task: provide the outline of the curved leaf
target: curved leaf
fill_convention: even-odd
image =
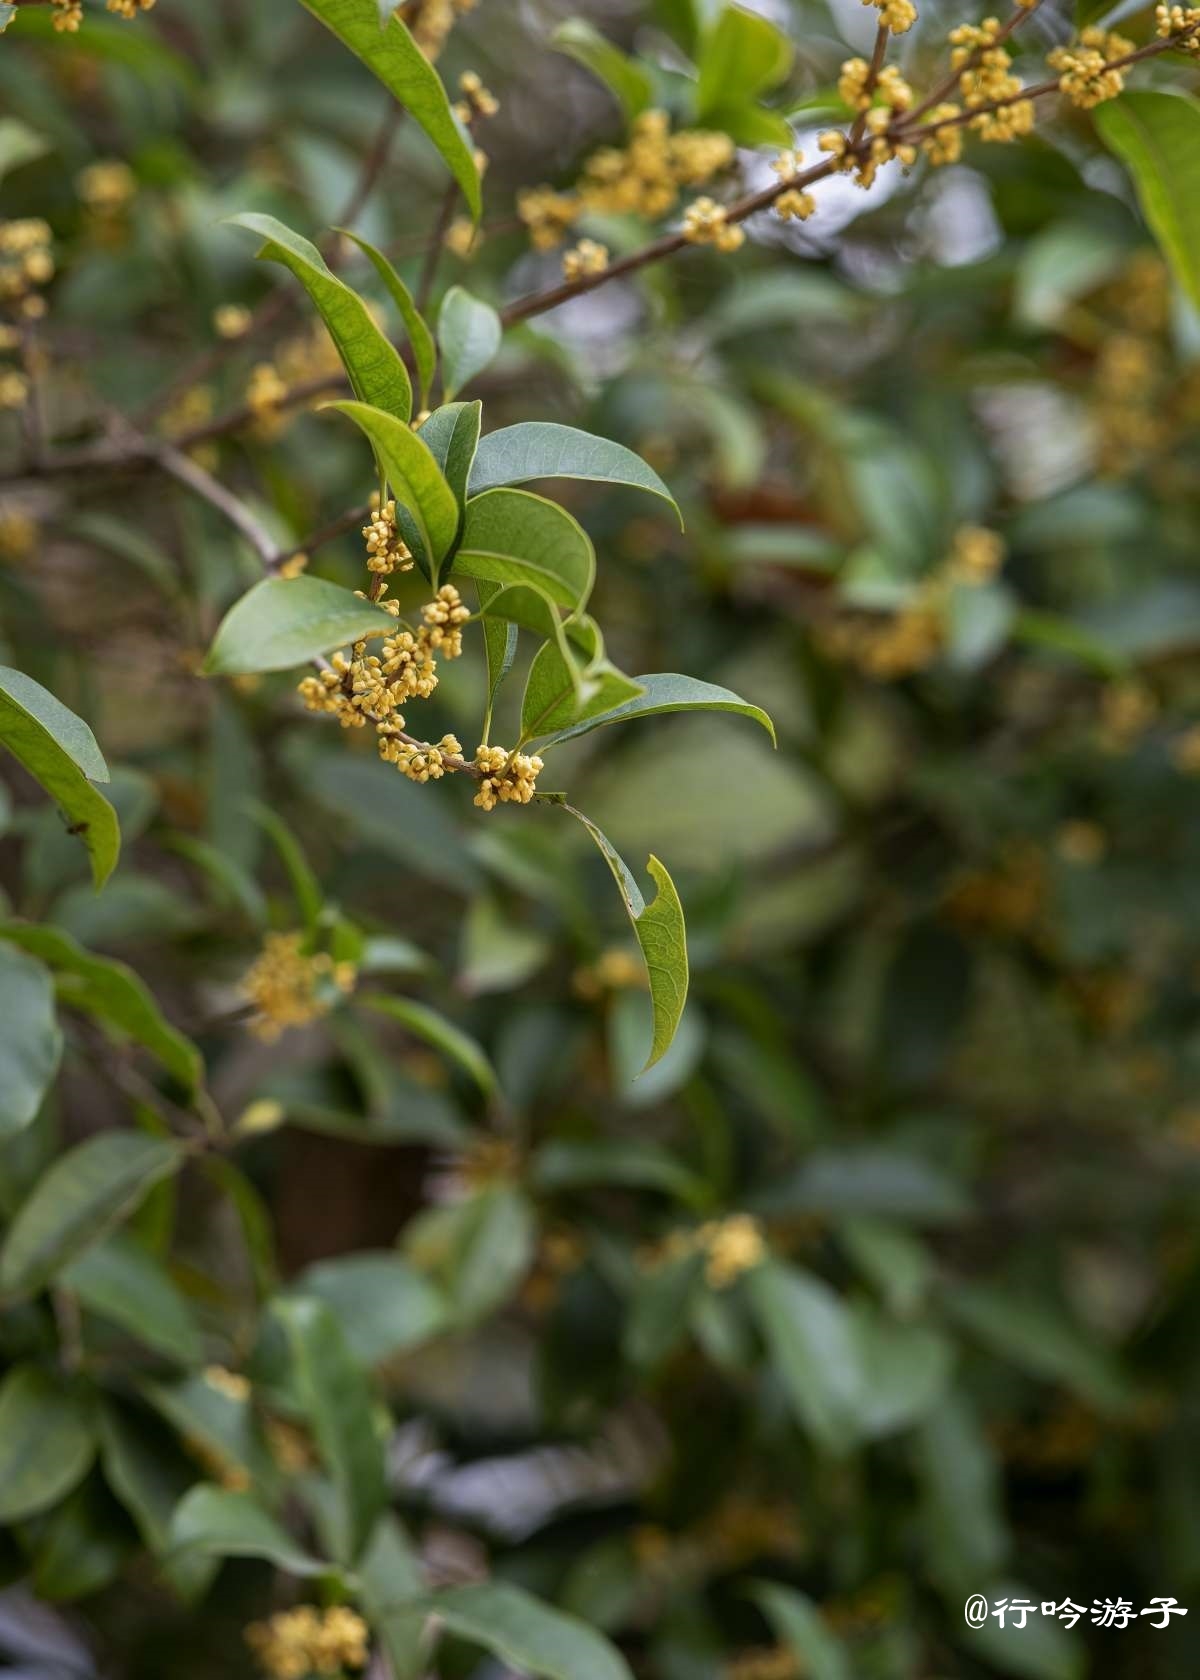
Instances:
[[[863,1398],[865,1374],[852,1320],[840,1296],[824,1281],[798,1269],[771,1260],[756,1267],[747,1277],[748,1299],[769,1351],[772,1365],[797,1420],[818,1445],[833,1453],[846,1450],[855,1438]]]
[[[83,1306],[123,1329],[149,1347],[184,1366],[199,1364],[203,1351],[202,1333],[189,1305],[163,1265],[126,1233],[116,1232],[75,1260],[61,1275],[61,1284],[76,1296]]]
[[[128,965],[87,952],[70,935],[55,927],[21,922],[0,923],[0,938],[43,960],[56,972],[62,1000],[118,1029],[148,1050],[184,1086],[194,1092],[203,1081],[203,1060],[197,1047],[166,1020],[148,989]]]
[[[560,477],[614,484],[644,490],[668,502],[684,524],[679,506],[658,474],[635,453],[619,443],[572,427],[550,422],[528,422],[500,429],[481,438],[471,475],[470,489],[473,495],[494,487]]]
[[[58,1501],[82,1479],[94,1458],[96,1440],[92,1410],[81,1393],[38,1367],[24,1364],[9,1371],[0,1390],[0,1522],[9,1523],[34,1515]]]
[[[434,411],[420,428],[421,440],[429,449],[450,486],[460,508],[465,508],[468,492],[468,484],[479,441],[483,405],[479,401],[448,403]]]
[[[1120,157],[1132,173],[1147,222],[1170,263],[1177,279],[1194,304],[1200,306],[1200,223],[1195,208],[1200,199],[1200,102],[1185,96],[1155,91],[1130,91],[1096,109],[1094,119],[1105,144]]]
[[[294,1293],[323,1301],[336,1315],[354,1357],[367,1366],[376,1366],[427,1340],[444,1327],[445,1305],[429,1281],[397,1253],[363,1251],[313,1264],[288,1286]]]
[[[0,740],[60,807],[89,853],[94,883],[101,887],[115,866],[120,848],[120,832],[115,810],[92,786],[93,781],[108,782],[108,769],[88,726],[40,685],[19,671],[0,665]]]
[[[284,265],[303,285],[318,310],[332,338],[357,396],[406,422],[412,414],[412,390],[408,372],[399,353],[376,324],[362,299],[330,270],[316,247],[271,216],[248,212],[229,219],[231,224],[245,228],[265,240],[257,256]]]
[[[812,1680],[852,1680],[853,1671],[848,1650],[843,1641],[828,1625],[815,1604],[802,1592],[775,1582],[762,1581],[752,1586],[752,1596],[772,1625],[781,1643],[788,1647],[800,1661],[803,1673]]]
[[[402,504],[412,517],[417,541],[432,579],[436,582],[438,566],[456,538],[459,521],[459,508],[452,491],[425,442],[403,422],[377,408],[355,402],[344,401],[327,405],[351,418],[373,444],[397,503]]]
[[[544,1680],[632,1680],[631,1672],[617,1649],[585,1623],[545,1604],[516,1585],[494,1581],[450,1589],[434,1595],[430,1604],[451,1632],[492,1653],[509,1667]]]
[[[576,610],[585,603],[594,581],[595,557],[590,539],[574,519],[558,505],[528,491],[495,488],[467,502],[462,539],[452,569],[465,575],[503,584],[532,584],[556,603]]]
[[[12,1295],[37,1289],[135,1209],[151,1186],[179,1169],[185,1156],[180,1144],[137,1131],[100,1133],[61,1156],[40,1179],[12,1223],[0,1255],[0,1290]]]
[[[62,1035],[57,1020],[53,980],[43,966],[17,951],[0,945],[0,1140],[13,1135],[32,1123],[57,1072],[62,1050]]]
[[[616,97],[627,119],[633,120],[652,103],[654,95],[653,81],[648,72],[633,59],[609,42],[586,20],[571,17],[559,25],[550,37],[551,45],[589,69]]]
[[[659,891],[648,906],[631,871],[600,829],[572,806],[563,807],[586,828],[608,864],[619,889],[645,962],[651,997],[653,1020],[651,1051],[643,1073],[661,1059],[673,1041],[686,1003],[689,980],[686,928],[682,906],[668,871],[654,855],[649,856],[647,867]]]
[[[656,673],[633,678],[644,692],[613,709],[583,719],[541,740],[542,748],[580,736],[598,728],[639,718],[680,711],[723,711],[741,714],[759,722],[775,742],[775,733],[772,721],[762,709],[743,700],[731,691],[687,676],[667,673]]]
[[[402,320],[412,349],[417,371],[419,403],[423,403],[431,383],[436,363],[436,348],[433,337],[408,288],[387,257],[359,234],[347,229],[336,229],[357,245],[369,259],[391,297]]]
[[[718,126],[714,116],[723,109],[748,106],[755,96],[782,82],[791,68],[795,49],[786,35],[768,19],[734,5],[724,6],[713,26],[705,32],[698,63],[697,119]]]
[[[409,1031],[440,1052],[467,1074],[487,1097],[496,1097],[500,1093],[495,1072],[485,1052],[476,1040],[443,1015],[416,1000],[405,997],[370,993],[359,1000],[376,1011],[397,1021]]]
[[[500,318],[492,307],[475,297],[463,287],[456,286],[447,290],[439,313],[437,335],[441,353],[443,386],[448,400],[453,400],[459,390],[489,365],[500,348],[502,333]]]
[[[383,1446],[375,1425],[371,1395],[365,1376],[354,1359],[335,1313],[321,1300],[299,1297],[280,1301],[274,1309],[287,1332],[300,1393],[323,1460],[335,1484],[338,1501],[338,1550],[343,1562],[351,1563],[359,1556],[388,1501]]]
[[[230,608],[220,625],[204,665],[206,674],[231,675],[291,669],[320,655],[363,638],[394,633],[395,620],[383,610],[346,589],[322,579],[304,576],[293,579],[266,579],[255,585]]]
[[[416,44],[402,20],[395,15],[381,28],[378,0],[302,0],[305,5],[373,72],[426,133],[451,171],[476,221],[481,213],[480,181],[473,148],[453,113],[447,93],[437,73]]]
[[[277,1521],[249,1495],[205,1484],[193,1488],[180,1502],[172,1518],[167,1541],[169,1553],[264,1559],[290,1574],[302,1577],[327,1573],[331,1566],[306,1552]]]

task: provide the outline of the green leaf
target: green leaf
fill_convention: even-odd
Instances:
[[[499,316],[491,306],[476,298],[463,287],[455,286],[447,291],[439,311],[437,334],[442,362],[442,376],[446,399],[453,400],[459,391],[490,364],[499,350],[502,338],[502,328]]]
[[[359,399],[382,409],[407,423],[412,413],[412,390],[408,372],[400,355],[375,322],[362,299],[330,270],[316,247],[271,216],[249,213],[230,218],[231,224],[248,229],[263,239],[258,258],[282,264],[302,283],[317,308],[338,351],[354,391]]]
[[[946,1307],[953,1317],[1003,1361],[1076,1392],[1102,1411],[1117,1412],[1130,1403],[1131,1391],[1106,1351],[1087,1338],[1053,1304],[1026,1292],[981,1283],[959,1285],[946,1294]]]
[[[376,1426],[370,1389],[333,1311],[322,1301],[303,1297],[278,1301],[274,1310],[287,1331],[300,1393],[323,1460],[335,1483],[338,1505],[338,1549],[342,1562],[351,1563],[359,1556],[388,1501],[383,1446]]]
[[[24,1364],[9,1370],[0,1389],[0,1522],[7,1524],[29,1517],[51,1506],[80,1482],[94,1459],[96,1440],[92,1407],[80,1391],[38,1367]]]
[[[783,1387],[798,1423],[824,1449],[837,1452],[847,1449],[855,1437],[865,1378],[852,1322],[840,1296],[819,1278],[772,1260],[754,1268],[747,1280],[749,1302],[768,1348],[772,1369]]]
[[[578,663],[561,639],[547,641],[538,651],[530,665],[521,709],[521,734],[524,741],[551,726],[564,711],[571,718],[577,715],[583,699],[583,682]]]
[[[546,593],[556,604],[577,610],[586,602],[594,581],[595,557],[591,541],[576,521],[555,503],[523,490],[493,489],[467,502],[462,540],[452,568],[468,576],[504,584],[530,584]]]
[[[82,1305],[131,1334],[149,1347],[184,1366],[199,1364],[203,1354],[202,1336],[192,1310],[166,1270],[143,1246],[124,1233],[115,1232],[64,1269],[60,1276],[61,1285],[76,1295]]]
[[[346,589],[318,578],[304,576],[293,579],[266,579],[255,585],[230,608],[219,627],[203,668],[207,674],[232,675],[291,669],[317,656],[364,638],[389,634],[395,631],[395,620],[383,610]]]
[[[440,1052],[467,1075],[488,1098],[496,1098],[500,1094],[495,1072],[485,1052],[475,1039],[437,1011],[414,999],[394,995],[366,994],[358,1000],[368,1007],[397,1021],[410,1032]]]
[[[233,1557],[264,1559],[290,1574],[303,1577],[329,1573],[330,1566],[304,1550],[280,1524],[249,1495],[205,1484],[194,1488],[184,1496],[173,1515],[168,1536],[168,1552],[185,1556],[190,1553],[219,1558]]]
[[[830,1628],[811,1599],[800,1591],[774,1582],[758,1582],[751,1587],[751,1595],[771,1624],[779,1641],[790,1649],[801,1662],[801,1670],[808,1680],[852,1680],[853,1674],[849,1653],[843,1641]]]
[[[396,15],[381,29],[377,0],[302,0],[305,5],[372,71],[420,126],[438,150],[462,192],[473,217],[478,220],[481,210],[480,178],[469,139],[456,119],[440,77],[416,44],[402,20]]]
[[[457,536],[460,514],[454,494],[422,438],[406,424],[376,408],[353,402],[338,402],[327,406],[347,415],[372,442],[393,494],[410,516],[418,547],[417,556],[436,584],[439,565]]]
[[[38,1600],[46,1602],[61,1602],[88,1596],[112,1584],[134,1547],[122,1524],[114,1522],[115,1510],[103,1484],[93,1477],[80,1484],[62,1503],[27,1525],[21,1539],[32,1560],[31,1586]]]
[[[579,703],[570,695],[555,709],[539,714],[537,729],[554,731],[596,716],[606,715],[617,707],[635,699],[643,692],[639,682],[626,676],[605,660],[584,672],[582,688],[584,699]]]
[[[626,54],[609,42],[586,20],[574,18],[562,22],[550,37],[551,45],[574,59],[592,72],[616,97],[627,120],[632,121],[652,104],[654,96],[653,82],[649,73]]]
[[[59,806],[88,851],[95,885],[102,886],[115,867],[120,847],[119,825],[113,808],[92,786],[93,781],[108,782],[109,772],[89,727],[40,685],[19,671],[0,665],[0,740]]]
[[[587,829],[611,870],[628,913],[645,962],[652,1003],[653,1021],[651,1052],[643,1072],[660,1060],[671,1046],[686,1003],[689,979],[686,928],[681,904],[670,875],[658,859],[651,854],[647,867],[658,888],[654,901],[647,907],[638,885],[622,858],[596,825],[571,806],[563,806]]]
[[[360,1252],[311,1265],[289,1286],[298,1295],[317,1298],[331,1309],[341,1326],[353,1357],[366,1366],[376,1366],[431,1338],[445,1325],[445,1305],[431,1284],[398,1254]]]
[[[655,673],[632,678],[642,689],[641,695],[605,712],[585,718],[544,738],[540,744],[543,748],[583,735],[598,728],[643,717],[682,711],[723,711],[741,714],[759,723],[775,742],[774,726],[767,713],[728,690],[687,676],[667,673]]]
[[[436,364],[436,347],[433,337],[408,288],[386,256],[360,235],[348,229],[336,230],[354,242],[369,259],[387,290],[402,320],[412,349],[418,377],[418,407],[422,406],[431,384]]]
[[[451,488],[460,509],[465,509],[468,492],[468,484],[479,441],[483,405],[477,401],[446,404],[434,411],[420,429],[421,440],[429,449]]]
[[[964,1394],[951,1394],[913,1432],[913,1461],[921,1492],[920,1520],[925,1536],[924,1547],[932,1577],[944,1591],[967,1593],[978,1588],[979,1582],[991,1580],[1006,1558],[1009,1540],[1003,1517],[1003,1471],[995,1448]]]
[[[488,1651],[510,1667],[545,1680],[633,1680],[624,1658],[608,1641],[582,1621],[550,1607],[515,1585],[495,1581],[455,1588],[433,1595],[430,1604],[451,1632]]]
[[[387,1654],[394,1680],[418,1680],[429,1671],[424,1633],[429,1611],[423,1597],[424,1585],[419,1557],[396,1517],[389,1512],[379,1521],[357,1570],[364,1612]]]
[[[679,506],[659,476],[636,453],[613,441],[568,426],[547,422],[528,422],[500,429],[481,438],[471,473],[470,490],[472,495],[497,487],[559,477],[621,485],[643,490],[668,502],[684,524]]]
[[[487,713],[489,720],[501,686],[511,670],[516,656],[519,638],[518,624],[514,620],[491,616],[488,609],[497,596],[515,592],[480,579],[477,585],[483,631],[488,680]],[[551,620],[558,616],[548,597],[542,596],[545,609]],[[521,589],[529,586],[514,586]]]
[[[212,1381],[203,1371],[174,1382],[144,1382],[139,1386],[143,1397],[182,1439],[201,1442],[206,1454],[225,1470],[248,1476],[257,1488],[271,1489],[279,1482],[278,1473],[256,1428],[256,1418],[248,1395],[232,1393]]]
[[[13,170],[44,155],[49,149],[48,143],[25,123],[14,117],[0,118],[0,181]],[[4,26],[5,18],[0,14],[0,31]]]
[[[751,103],[730,102],[716,105],[706,112],[704,120],[707,126],[728,135],[741,146],[787,146],[794,141],[795,135],[791,124],[782,113]]]
[[[717,114],[723,109],[746,107],[757,95],[781,83],[790,72],[795,50],[785,34],[766,19],[732,4],[722,11],[715,24],[704,33],[698,62],[697,121],[718,127]]]
[[[0,1290],[9,1295],[35,1291],[133,1211],[153,1185],[179,1169],[185,1154],[179,1143],[132,1130],[97,1134],[59,1158],[46,1171],[15,1218],[0,1253]]]
[[[536,1241],[535,1220],[529,1201],[516,1187],[500,1182],[460,1201],[427,1210],[411,1222],[404,1233],[404,1247],[411,1262],[432,1277],[451,1305],[457,1325],[476,1324],[510,1297],[533,1261]]]
[[[0,1140],[26,1128],[34,1119],[57,1072],[62,1050],[62,1035],[57,1020],[54,989],[50,975],[41,964],[8,947],[0,946]]]
[[[167,1577],[180,1594],[188,1599],[204,1592],[218,1566],[217,1560],[207,1560],[198,1553],[165,1562],[171,1518],[181,1498],[195,1482],[195,1470],[184,1457],[182,1448],[172,1449],[172,1440],[162,1432],[148,1427],[145,1413],[109,1404],[102,1407],[99,1420],[100,1454],[105,1481],[131,1516],[146,1547],[161,1563]]]
[[[324,910],[324,896],[319,882],[298,839],[290,828],[274,810],[256,800],[247,800],[246,808],[274,844],[286,872],[300,918],[309,931],[315,930]]]
[[[203,1081],[203,1060],[197,1047],[166,1020],[148,989],[128,965],[86,951],[64,931],[50,926],[18,922],[0,923],[0,939],[41,959],[55,971],[62,1001],[95,1017],[142,1045],[189,1091],[197,1091]]]
[[[1094,119],[1105,144],[1120,157],[1132,173],[1146,220],[1175,273],[1175,277],[1194,305],[1200,306],[1200,223],[1195,208],[1200,199],[1200,102],[1192,98],[1158,91],[1130,91],[1094,110]]]

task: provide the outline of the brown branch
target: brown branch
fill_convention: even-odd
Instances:
[[[199,465],[170,444],[153,445],[153,458],[167,474],[186,487],[220,513],[253,546],[266,571],[277,571],[281,558],[277,545],[266,528],[242,501]]]
[[[915,122],[928,111],[950,97],[958,88],[963,73],[977,65],[984,48],[975,48],[962,65],[947,74],[919,104],[904,116],[908,122]],[[993,48],[1007,41],[1024,20],[1034,14],[1043,0],[1031,0],[1031,4],[1018,6],[999,31],[994,41],[988,44]]]
[[[415,297],[416,307],[421,314],[425,313],[431,298],[445,239],[452,221],[459,191],[457,183],[452,182],[444,195],[432,237],[427,250]]]

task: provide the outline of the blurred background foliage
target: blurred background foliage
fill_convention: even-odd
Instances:
[[[101,895],[57,814],[8,763],[1,862],[9,909],[131,964],[207,1059],[210,1097],[238,1143],[142,1206],[135,1234],[165,1259],[210,1373],[186,1377],[122,1315],[55,1297],[82,1359],[109,1360],[125,1424],[166,1488],[210,1473],[244,1488],[192,1412],[226,1391],[287,1442],[258,1311],[282,1281],[331,1302],[391,1412],[391,1493],[433,1582],[511,1579],[609,1633],[645,1680],[1191,1676],[1200,1658],[1200,1596],[1170,1631],[965,1628],[967,1592],[1063,1599],[1193,1597],[1200,1582],[1198,961],[1200,922],[1200,325],[1151,244],[1126,178],[1080,112],[1062,111],[1018,148],[969,146],[959,166],[821,183],[810,223],[752,219],[741,252],[691,251],[515,329],[478,385],[491,424],[553,418],[619,439],[652,461],[684,506],[686,532],[637,495],[578,485],[561,490],[600,553],[595,609],[623,670],[690,670],[770,710],[781,738],[707,714],[595,734],[563,750],[554,777],[630,857],[662,856],[688,907],[693,991],[675,1047],[644,1079],[648,1002],[602,861],[553,808],[479,814],[455,782],[417,788],[298,707],[290,678],[205,681],[197,669],[220,615],[258,566],[217,514],[151,471],[28,475],[17,415],[0,415],[3,654],[89,720],[109,759],[126,849]],[[344,215],[387,107],[384,91],[291,0],[166,0],[133,27],[96,13],[68,37],[29,7],[0,40],[0,104],[45,144],[4,176],[3,216],[48,219],[59,269],[40,336],[53,435],[70,442],[106,411],[145,415],[164,437],[240,405],[269,368],[294,385],[332,366],[298,289],[256,263],[222,217],[259,209],[318,239]],[[240,1628],[290,1597],[263,1563],[230,1562],[205,1598],[172,1596],[112,1442],[67,1505],[8,1534],[4,1569],[43,1600],[78,1599],[53,1626],[20,1595],[0,1601],[0,1640],[19,1674],[200,1677],[253,1671]],[[446,45],[444,77],[476,69],[502,105],[476,132],[489,157],[482,235],[454,228],[437,274],[499,304],[557,278],[557,256],[532,249],[514,207],[523,188],[574,181],[582,158],[625,133],[610,93],[550,40],[568,14],[661,65],[661,98],[679,72],[668,5],[482,0]],[[461,1060],[380,1010],[344,1007],[268,1043],[247,1029],[244,980],[268,933],[300,927],[296,882],[248,800],[265,802],[310,862],[325,924],[354,923],[371,989],[422,997],[486,1047],[500,1094],[483,1095]],[[360,442],[328,416],[260,410],[246,427],[194,450],[290,546],[367,495]],[[60,1079],[33,1126],[0,1148],[0,1198],[9,1214],[64,1145],[169,1108],[162,1079],[84,1020],[68,1021]],[[409,123],[354,224],[416,281],[445,201],[442,164]],[[843,57],[869,46],[875,18],[856,3],[772,3],[763,10],[799,45],[778,99],[810,146]],[[433,700],[430,729],[471,733],[484,678],[464,659]],[[0,1318],[0,1350],[10,1363],[53,1345],[55,1317],[39,1303]],[[956,11],[930,3],[900,58],[924,87]],[[310,570],[357,587],[362,553],[354,532],[313,553]],[[499,1677],[504,1664],[450,1640],[438,1673]],[[582,228],[618,251],[645,238],[634,222],[600,216]],[[1068,29],[1050,4],[1029,29],[1043,49]],[[244,343],[214,324],[232,306],[256,313]],[[342,271],[384,303],[366,263],[346,250]],[[744,184],[762,185],[769,153],[741,152]]]

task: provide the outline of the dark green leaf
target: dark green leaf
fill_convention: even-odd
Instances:
[[[302,283],[319,312],[333,340],[357,397],[407,423],[412,413],[412,388],[404,361],[376,323],[361,298],[330,270],[316,247],[272,217],[258,214],[244,214],[230,218],[233,225],[244,227],[264,240],[258,257],[283,265]]]
[[[236,602],[223,619],[203,667],[208,674],[231,675],[291,669],[325,653],[367,637],[394,633],[395,620],[380,608],[339,586],[313,576],[290,579],[265,579],[254,586]]]
[[[188,1303],[163,1265],[130,1236],[117,1231],[66,1267],[59,1277],[62,1286],[77,1296],[82,1306],[104,1317],[158,1352],[184,1366],[196,1365],[202,1357],[203,1347],[199,1326]]]
[[[470,488],[473,495],[491,488],[559,477],[621,485],[644,490],[668,502],[683,521],[677,502],[659,476],[638,455],[618,443],[568,426],[547,422],[531,422],[505,427],[481,438],[471,474]]]
[[[460,509],[465,509],[469,481],[479,441],[483,405],[479,401],[447,403],[434,411],[420,428],[421,440],[429,449],[451,488]]]
[[[392,299],[403,322],[412,349],[418,377],[418,406],[422,406],[431,384],[436,362],[436,348],[433,337],[408,288],[386,256],[361,236],[349,230],[338,230],[355,243],[368,257]]]
[[[574,609],[582,607],[591,591],[595,570],[595,555],[590,540],[576,521],[557,504],[523,490],[497,489],[472,498],[467,504],[462,540],[454,561],[454,571],[501,584],[529,584],[539,589],[559,605]]]
[[[40,963],[0,943],[0,1139],[22,1130],[33,1121],[57,1072],[62,1050],[62,1035],[57,1021],[54,987],[49,973]]]
[[[371,70],[430,137],[459,186],[476,221],[481,211],[480,183],[472,146],[454,116],[444,86],[401,19],[396,15],[381,29],[377,0],[302,0],[305,5]]]
[[[115,866],[120,848],[119,826],[112,806],[92,786],[93,781],[108,782],[108,769],[88,726],[40,685],[20,672],[0,665],[0,741],[57,803],[88,851],[95,885],[101,887]]]
[[[329,406],[350,417],[371,441],[396,499],[410,514],[419,547],[430,577],[436,582],[439,565],[456,538],[460,512],[454,494],[421,436],[404,423],[378,409],[357,402],[338,402]]]
[[[80,1482],[95,1455],[96,1439],[92,1407],[78,1389],[38,1367],[23,1364],[8,1371],[0,1390],[0,1522],[9,1523],[34,1515],[55,1503]]]
[[[304,1550],[271,1514],[248,1494],[226,1490],[210,1485],[199,1485],[185,1495],[173,1515],[168,1536],[168,1550],[179,1562],[191,1554],[220,1558],[235,1557],[263,1559],[292,1575],[303,1577],[327,1573],[331,1567]]]
[[[0,1254],[0,1290],[11,1295],[35,1291],[133,1211],[153,1185],[181,1168],[185,1153],[179,1143],[140,1132],[120,1131],[98,1134],[60,1157],[44,1174],[14,1220]]]
[[[810,1680],[853,1680],[850,1655],[843,1641],[832,1631],[812,1600],[798,1590],[772,1582],[760,1582],[752,1587],[752,1596],[772,1625],[777,1637],[800,1661],[802,1673]]]
[[[499,1096],[495,1072],[485,1052],[476,1040],[443,1015],[417,1000],[393,995],[367,994],[360,1001],[374,1010],[400,1023],[405,1029],[437,1050],[467,1075],[488,1098]]]
[[[547,1680],[633,1680],[623,1657],[610,1643],[584,1623],[549,1606],[512,1584],[494,1582],[455,1588],[436,1594],[429,1602],[451,1632],[492,1653],[507,1665],[527,1674]]]
[[[787,1396],[798,1423],[823,1449],[844,1452],[855,1438],[864,1389],[864,1370],[852,1321],[839,1295],[821,1280],[795,1268],[770,1260],[754,1269],[747,1279],[749,1300],[768,1349],[772,1368]]]
[[[765,712],[726,689],[686,676],[664,673],[656,673],[633,678],[643,691],[641,695],[609,711],[588,717],[545,738],[541,743],[542,748],[586,734],[597,728],[638,718],[679,711],[722,711],[742,714],[760,724],[775,741],[774,724]]]

